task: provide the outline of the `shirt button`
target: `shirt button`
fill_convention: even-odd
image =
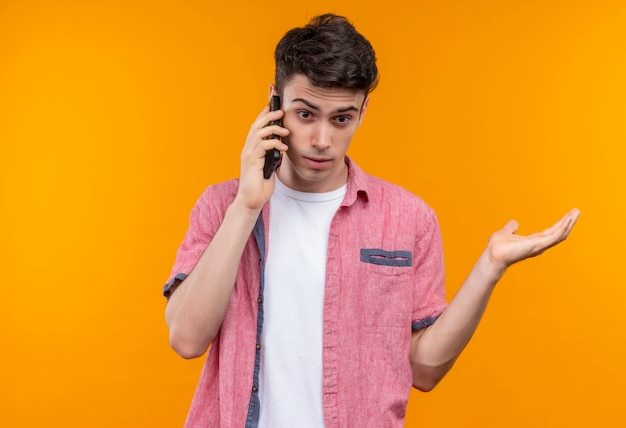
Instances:
[[[260,350],[261,349],[261,345],[259,344],[257,344],[256,347],[257,350]]]
[[[255,386],[253,386],[252,389],[253,392],[257,392],[258,390],[259,389]]]
[[[262,303],[262,299],[260,296],[257,300],[260,305]]]

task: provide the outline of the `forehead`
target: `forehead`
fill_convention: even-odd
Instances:
[[[283,103],[291,103],[298,100],[305,100],[321,107],[338,108],[353,106],[360,110],[365,98],[365,94],[352,89],[338,88],[333,87],[331,88],[314,86],[305,75],[299,74],[295,74],[285,85],[283,91]]]

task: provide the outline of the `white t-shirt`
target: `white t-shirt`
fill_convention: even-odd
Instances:
[[[260,414],[259,427],[265,428],[296,427],[324,427],[322,399],[322,336],[324,291],[328,236],[331,222],[346,193],[347,185],[329,193],[305,193],[292,190],[276,179],[276,189],[270,201],[270,217],[267,260],[265,268],[264,317],[261,339],[261,351],[259,384]]]

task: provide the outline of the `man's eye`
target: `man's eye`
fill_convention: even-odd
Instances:
[[[342,124],[344,124],[348,123],[351,119],[351,117],[349,116],[338,116],[337,118],[336,116],[336,121]]]
[[[311,113],[305,110],[301,110],[297,112],[299,116],[303,119],[309,119],[311,117]]]

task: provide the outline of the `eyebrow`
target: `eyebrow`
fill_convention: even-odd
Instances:
[[[305,99],[301,98],[296,98],[291,101],[294,102],[301,102],[310,108],[310,109],[318,111],[320,110],[319,106],[316,105]],[[338,109],[333,112],[336,113],[342,113],[351,111],[358,112],[360,111],[357,107],[350,105],[352,106],[343,107]]]

